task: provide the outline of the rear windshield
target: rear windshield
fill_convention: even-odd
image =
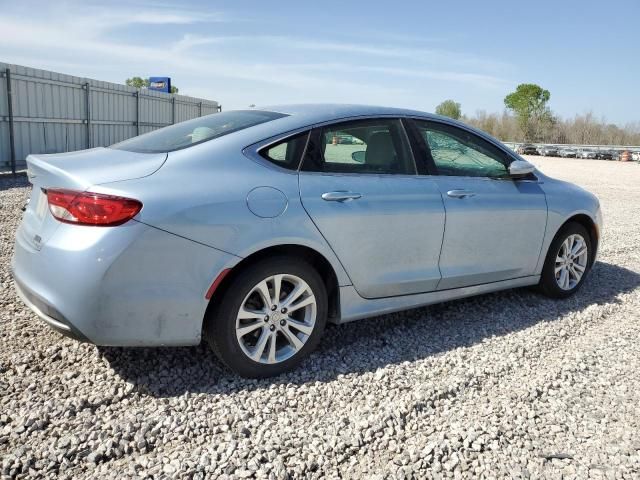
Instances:
[[[238,110],[214,114],[197,118],[159,129],[124,141],[110,146],[111,148],[140,153],[160,153],[173,151],[185,148],[235,132],[249,127],[287,116],[277,112],[250,110]]]

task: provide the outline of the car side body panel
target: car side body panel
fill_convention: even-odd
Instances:
[[[187,149],[170,153],[165,166],[151,177],[103,184],[92,187],[93,191],[115,195],[132,196],[142,202],[144,207],[137,217],[138,221],[243,259],[268,247],[291,244],[305,246],[318,252],[332,265],[340,285],[351,285],[351,281],[337,258],[307,214],[300,202],[297,173],[279,169],[272,169],[251,160],[242,154],[242,146],[235,141],[225,141],[225,136],[213,142],[206,143]],[[251,210],[250,203],[261,190],[275,193],[276,198],[281,195],[281,203],[273,216],[267,216],[255,207]],[[257,196],[258,203],[263,204],[265,199]]]

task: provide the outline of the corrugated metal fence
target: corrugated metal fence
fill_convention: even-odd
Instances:
[[[109,145],[146,132],[175,123],[219,111],[218,102],[175,94],[169,94],[15,65],[0,63],[0,171],[25,167],[25,157],[32,153],[56,153]]]

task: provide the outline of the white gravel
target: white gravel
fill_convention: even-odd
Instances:
[[[0,452],[3,478],[92,478],[322,478],[640,478],[640,165],[604,161],[532,158],[548,174],[577,182],[600,196],[606,224],[600,259],[580,293],[566,301],[553,301],[526,290],[510,291],[328,328],[320,348],[297,372],[266,381],[243,380],[226,371],[206,348],[146,349],[99,348],[69,340],[50,330],[21,304],[14,292],[9,268],[14,234],[28,190],[25,180],[0,179]]]

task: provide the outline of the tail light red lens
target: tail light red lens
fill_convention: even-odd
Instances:
[[[83,192],[65,189],[47,189],[46,193],[51,214],[61,222],[80,225],[103,226],[115,226],[123,224],[135,216],[142,208],[142,203],[137,200],[122,197],[89,192]]]

